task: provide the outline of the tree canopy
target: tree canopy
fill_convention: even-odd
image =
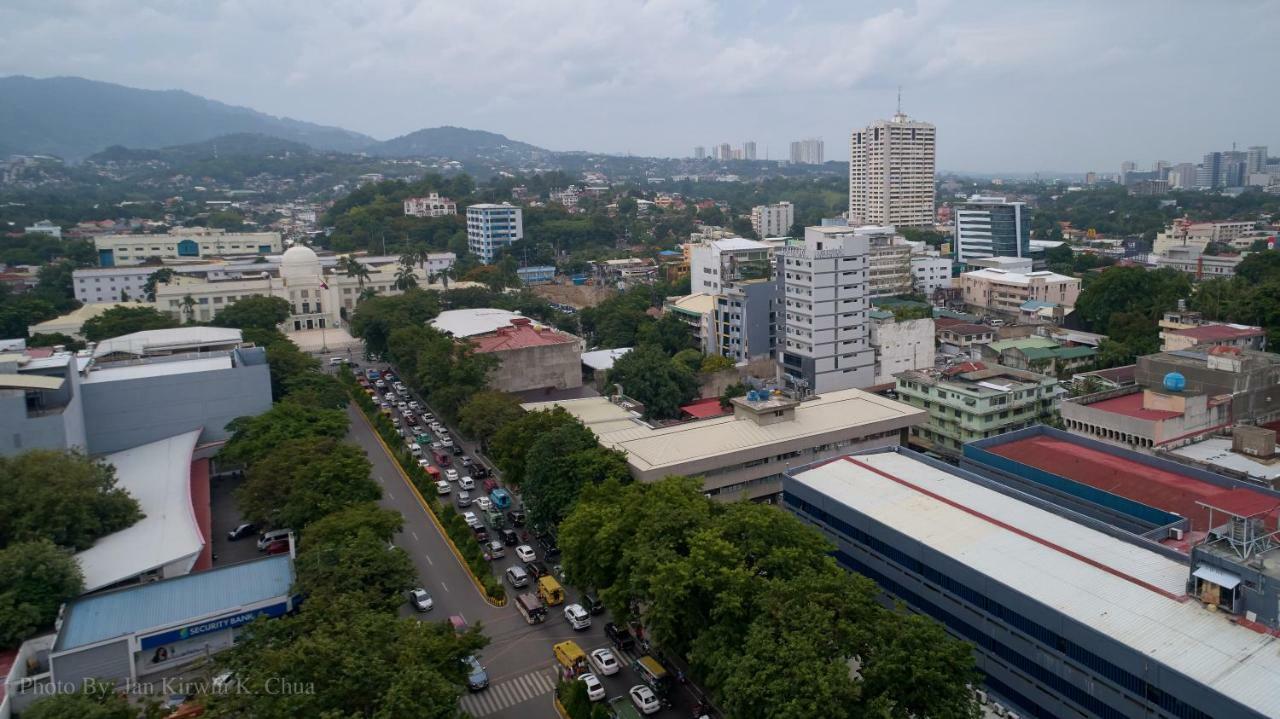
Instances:
[[[179,322],[169,316],[150,307],[112,307],[101,314],[84,322],[81,333],[88,341],[97,342],[131,333],[149,330],[179,327]]]
[[[0,548],[16,542],[46,539],[60,546],[81,550],[87,549],[98,538],[130,526],[142,517],[137,501],[117,485],[114,467],[73,451],[41,450],[0,458],[0,485],[6,489],[0,493]]]
[[[90,679],[75,691],[58,693],[38,701],[22,712],[23,719],[136,719],[139,709],[131,704],[128,695],[117,690],[114,683]]]
[[[81,569],[69,550],[57,546],[46,539],[11,544],[0,549],[0,648],[15,645],[45,628],[52,626],[62,603],[80,594],[83,590],[83,579]]]
[[[216,314],[212,322],[215,326],[238,328],[243,330],[252,328],[263,329],[275,329],[286,321],[290,315],[289,301],[281,297],[255,295],[244,297],[228,305]]]
[[[401,294],[393,296],[374,296],[358,303],[349,322],[352,335],[363,340],[369,352],[381,355],[387,352],[389,339],[393,330],[404,327],[420,327],[440,313],[439,298],[435,292],[413,288]]]
[[[232,435],[219,454],[226,461],[250,464],[269,454],[274,447],[292,440],[313,437],[342,438],[346,433],[349,421],[344,411],[312,407],[292,402],[284,402],[273,405],[271,409],[257,416],[237,418],[227,425]]]
[[[497,431],[504,425],[517,419],[524,414],[518,398],[508,393],[485,390],[474,394],[459,408],[458,415],[459,427],[465,434],[480,441],[482,445],[486,447]]]
[[[286,441],[274,447],[268,454],[249,465],[245,482],[237,489],[237,504],[248,519],[262,526],[302,527],[348,506],[376,500],[381,497],[381,490],[370,474],[371,465],[361,449],[332,437],[310,437]]]
[[[644,404],[646,418],[679,418],[680,406],[697,396],[699,384],[696,376],[684,365],[673,361],[656,346],[646,344],[636,348],[616,360],[606,377],[607,384],[621,384],[624,394]]]

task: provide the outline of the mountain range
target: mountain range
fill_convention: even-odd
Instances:
[[[317,150],[396,158],[436,157],[465,161],[481,158],[506,164],[536,163],[556,153],[494,133],[449,126],[425,129],[385,141],[342,128],[268,115],[252,109],[226,104],[179,90],[147,90],[75,77],[34,78],[26,76],[0,77],[0,159],[10,154],[45,154],[76,162],[108,149],[146,150],[201,143],[229,135],[261,135],[301,144]]]

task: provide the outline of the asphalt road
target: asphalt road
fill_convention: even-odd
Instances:
[[[418,614],[407,602],[401,612],[429,621],[442,621],[453,615],[461,615],[471,626],[479,625],[491,643],[479,655],[490,677],[490,688],[462,697],[461,706],[470,716],[500,719],[553,719],[557,716],[551,702],[559,668],[552,655],[552,645],[571,638],[587,652],[610,645],[602,630],[608,614],[594,617],[590,629],[575,632],[563,617],[563,607],[549,607],[547,622],[529,626],[510,601],[504,608],[488,604],[424,507],[358,407],[349,404],[350,429],[348,439],[365,450],[372,465],[372,474],[384,490],[381,506],[400,512],[405,519],[403,532],[394,539],[412,558],[423,586],[431,593],[435,605],[432,611]],[[640,680],[627,665],[636,657],[615,652],[624,668],[613,677],[601,677],[609,697],[623,696]],[[690,716],[694,701],[686,686],[678,685],[673,697],[674,706],[651,716],[662,717]],[[507,567],[520,563],[508,547],[507,556],[492,563],[495,574],[500,577]],[[567,602],[577,601],[580,593],[567,587]],[[474,458],[476,447],[465,441],[462,447]],[[386,366],[360,362],[360,369]]]

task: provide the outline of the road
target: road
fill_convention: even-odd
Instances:
[[[406,603],[401,613],[430,621],[441,621],[452,615],[461,615],[472,627],[478,625],[491,642],[479,655],[490,677],[489,689],[463,696],[460,707],[472,716],[499,719],[553,719],[557,716],[551,703],[559,665],[554,662],[551,645],[572,638],[587,652],[611,645],[602,631],[608,615],[595,616],[589,630],[574,631],[563,617],[562,607],[549,607],[547,622],[529,626],[510,601],[504,608],[490,605],[453,552],[444,536],[359,408],[352,404],[346,409],[351,420],[348,439],[364,450],[372,465],[372,475],[384,490],[380,505],[404,516],[404,528],[394,541],[409,553],[423,586],[431,593],[435,606],[430,613],[417,613]],[[601,677],[609,697],[624,695],[640,680],[628,667],[612,677]],[[694,701],[686,686],[678,686],[673,707],[651,716],[659,717],[689,716]],[[507,556],[492,563],[499,577],[509,566],[521,564],[509,550]],[[567,588],[567,602],[578,601],[579,592]],[[636,656],[619,655],[619,661],[626,667]],[[466,441],[462,447],[474,458],[476,448]],[[361,363],[360,371],[377,365]]]

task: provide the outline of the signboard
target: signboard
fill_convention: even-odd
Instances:
[[[139,647],[143,650],[185,640],[249,623],[258,616],[277,617],[287,613],[289,606],[287,601],[245,612],[208,620],[143,637],[139,641]]]

